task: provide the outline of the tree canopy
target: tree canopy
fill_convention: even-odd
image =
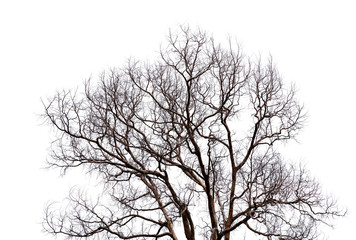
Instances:
[[[131,60],[123,67],[104,72],[98,81],[89,80],[85,82],[83,91],[61,91],[44,103],[45,109],[44,116],[48,123],[56,129],[56,140],[52,146],[50,165],[65,170],[81,166],[90,172],[98,174],[102,180],[104,197],[95,202],[90,201],[80,191],[70,194],[70,204],[61,212],[50,206],[46,210],[44,225],[45,230],[56,235],[63,235],[69,238],[100,239],[176,239],[184,237],[189,240],[200,239],[230,239],[234,236],[242,238],[244,230],[266,239],[317,239],[319,223],[328,224],[333,217],[343,215],[332,198],[324,194],[318,183],[312,178],[303,166],[284,160],[277,147],[295,138],[305,122],[305,113],[295,96],[296,92],[293,86],[286,86],[272,61],[252,60],[243,55],[241,49],[230,41],[226,48],[216,43],[212,37],[201,31],[193,31],[185,26],[175,33],[169,32],[167,45],[162,47],[157,61],[150,63]]]

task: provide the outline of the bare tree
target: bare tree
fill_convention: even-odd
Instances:
[[[82,192],[74,192],[69,196],[70,202],[64,211],[57,211],[50,206],[46,210],[44,225],[46,231],[76,239],[178,239],[180,230],[188,240],[200,239],[227,240],[243,231],[251,232],[267,239],[315,239],[318,235],[317,226],[321,223],[329,224],[332,217],[342,215],[331,198],[323,194],[317,182],[311,178],[304,168],[284,160],[277,151],[277,146],[295,138],[305,119],[303,108],[295,99],[294,87],[285,87],[272,61],[252,61],[243,56],[239,48],[230,43],[227,48],[223,48],[202,32],[194,32],[183,26],[178,33],[168,35],[168,47],[160,49],[160,60],[152,64],[129,61],[126,67],[102,74],[99,83],[93,85],[87,80],[84,92],[62,91],[45,103],[45,118],[57,131],[57,139],[54,144],[50,165],[66,170],[70,168],[82,166],[89,171],[101,175],[105,195],[96,202],[89,201]]]

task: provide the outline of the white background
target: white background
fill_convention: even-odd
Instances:
[[[130,56],[143,60],[157,56],[160,44],[164,42],[169,28],[176,28],[180,24],[189,24],[192,28],[198,27],[213,34],[219,42],[229,36],[236,38],[246,52],[253,55],[272,55],[282,75],[287,82],[294,82],[299,90],[299,98],[308,109],[309,121],[299,137],[300,144],[292,143],[287,150],[289,158],[303,161],[328,192],[332,192],[341,205],[348,208],[348,216],[335,222],[335,229],[324,231],[330,239],[353,239],[356,222],[356,209],[354,205],[356,194],[355,131],[356,34],[356,7],[352,1],[341,0],[329,1],[307,0],[291,1],[287,0],[205,1],[182,0],[178,1],[161,0],[100,1],[0,0],[0,198],[0,238],[5,240],[20,239],[55,239],[50,235],[44,235],[41,231],[41,222],[44,206],[48,200],[60,200],[66,196],[71,186],[84,179],[79,171],[61,179],[57,170],[44,170],[50,144],[50,132],[48,127],[42,125],[38,115],[44,111],[40,99],[52,96],[57,89],[74,88],[90,77],[96,78],[102,70],[121,65]]]

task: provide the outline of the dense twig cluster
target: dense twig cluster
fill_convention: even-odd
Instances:
[[[45,105],[45,116],[49,123],[58,130],[58,138],[53,148],[53,161],[49,164],[65,169],[82,166],[90,171],[101,173],[110,201],[91,203],[79,192],[72,192],[69,207],[57,214],[49,205],[45,218],[45,229],[49,232],[75,238],[110,239],[178,239],[177,229],[183,229],[186,239],[230,239],[233,231],[245,229],[269,239],[314,239],[317,235],[317,223],[327,223],[329,218],[342,214],[335,207],[335,202],[323,195],[318,184],[310,178],[304,168],[285,162],[275,148],[277,142],[293,139],[301,128],[305,117],[302,106],[296,101],[294,88],[285,88],[272,62],[251,62],[230,44],[226,50],[201,32],[193,32],[183,27],[180,33],[168,35],[168,47],[161,49],[161,59],[153,64],[142,64],[132,61],[124,68],[102,74],[99,84],[92,86],[90,81],[86,82],[84,93],[60,92]]]

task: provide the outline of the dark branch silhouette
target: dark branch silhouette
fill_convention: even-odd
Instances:
[[[239,48],[235,49],[232,43],[225,49],[201,31],[195,32],[183,26],[177,34],[169,33],[167,47],[161,49],[159,60],[153,64],[130,61],[126,67],[102,74],[98,83],[86,82],[83,93],[68,91],[60,92],[45,104],[45,118],[57,131],[57,139],[53,146],[51,166],[67,169],[81,166],[91,172],[99,174],[103,180],[105,197],[93,203],[81,191],[74,191],[70,194],[68,206],[62,211],[57,212],[52,204],[46,210],[44,225],[45,231],[70,238],[100,239],[178,239],[180,230],[188,240],[201,239],[230,239],[235,232],[248,231],[267,239],[315,239],[318,235],[318,225],[322,223],[329,224],[333,217],[343,215],[331,198],[323,194],[319,185],[302,166],[297,166],[283,159],[277,150],[278,144],[294,139],[303,125],[305,118],[304,110],[295,98],[294,87],[286,87],[272,62],[252,61],[243,56]]]

